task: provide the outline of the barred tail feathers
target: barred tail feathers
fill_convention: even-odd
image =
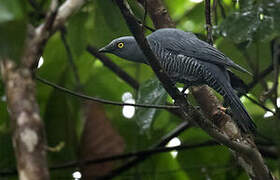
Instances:
[[[245,132],[250,132],[255,133],[256,131],[256,126],[242,103],[239,98],[234,91],[234,90],[228,83],[224,83],[226,84],[223,84],[224,89],[223,87],[225,93],[224,98],[226,102],[230,107],[233,114],[233,117],[239,127]]]

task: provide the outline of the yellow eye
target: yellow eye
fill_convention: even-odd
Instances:
[[[123,42],[119,42],[117,45],[118,48],[123,48],[124,47],[124,43]]]

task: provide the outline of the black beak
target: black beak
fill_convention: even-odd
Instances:
[[[109,50],[105,47],[107,46],[104,47],[99,49],[98,52],[101,53],[109,52]]]

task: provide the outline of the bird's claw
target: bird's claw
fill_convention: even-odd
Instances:
[[[218,106],[218,109],[222,112],[231,116],[232,116],[232,112],[231,112],[230,108],[226,108],[222,106]]]

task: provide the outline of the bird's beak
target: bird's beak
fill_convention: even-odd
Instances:
[[[99,49],[98,52],[101,53],[109,52],[109,51],[106,46],[104,47]]]

